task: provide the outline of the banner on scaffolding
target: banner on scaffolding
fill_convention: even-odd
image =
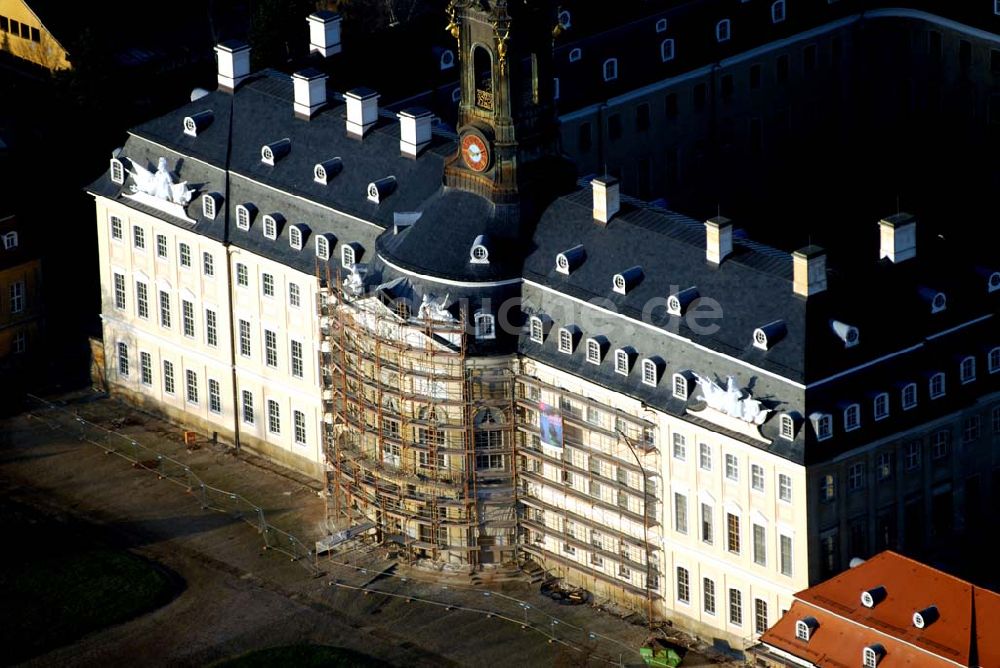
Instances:
[[[550,447],[563,448],[563,423],[561,415],[556,407],[548,405],[544,403],[539,403],[541,441]]]

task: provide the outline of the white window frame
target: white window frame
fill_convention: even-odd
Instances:
[[[568,55],[568,60],[570,63],[577,62],[582,59],[582,50],[579,48],[572,48]]]
[[[865,488],[865,469],[864,462],[853,462],[848,469],[848,491],[858,491]]]
[[[630,357],[629,352],[623,349],[617,349],[615,352],[615,369],[616,373],[627,376],[630,372]]]
[[[214,269],[214,256],[209,252],[205,251],[203,254],[203,275],[209,277],[214,277],[215,274]]]
[[[246,358],[250,358],[252,355],[252,350],[251,325],[248,320],[240,319],[238,321],[238,329],[240,356]]]
[[[263,336],[265,353],[264,357],[266,366],[270,368],[278,368],[278,355],[277,332],[273,330],[264,328],[264,338]]]
[[[967,384],[976,381],[976,360],[974,356],[966,356],[960,363],[960,376],[961,384]]]
[[[715,581],[708,577],[703,577],[702,588],[703,609],[706,614],[714,616],[717,614],[717,605]],[[711,602],[711,608],[708,607]]]
[[[783,531],[779,531],[778,538],[778,569],[781,574],[786,577],[792,577],[794,574],[794,540],[791,534]],[[784,540],[787,540],[789,546],[788,555],[788,569],[786,573],[784,567],[784,554],[782,546]]]
[[[572,354],[573,350],[573,342],[574,334],[569,328],[559,328],[558,345],[558,352],[566,354]]]
[[[723,43],[729,41],[731,38],[731,22],[729,18],[724,18],[717,23],[715,27],[715,32],[717,43]]]
[[[209,412],[216,414],[221,414],[222,410],[221,391],[220,385],[218,381],[210,378],[208,382]]]
[[[603,79],[605,82],[617,80],[618,76],[618,62],[617,58],[609,58],[604,61],[602,67]]]
[[[137,224],[133,224],[133,248],[138,250],[145,251],[146,247],[145,240],[145,231],[143,227]]]
[[[262,272],[261,277],[261,281],[262,295],[267,298],[273,298],[276,293],[275,279],[274,274],[267,272]]]
[[[771,20],[773,24],[777,24],[786,20],[786,4],[785,0],[776,0],[772,4],[770,9],[771,15]]]
[[[751,488],[753,492],[763,493],[766,486],[766,477],[764,467],[758,464],[751,464]]]
[[[301,229],[294,225],[289,228],[289,246],[295,250],[302,250],[302,233]]]
[[[120,185],[124,184],[125,178],[125,171],[124,166],[120,159],[116,158],[112,158],[110,161],[110,165],[109,169],[110,173],[110,180],[114,183]]]
[[[730,625],[742,627],[743,621],[742,590],[732,587],[729,590],[727,599],[728,607],[728,620]]]
[[[653,387],[657,386],[659,378],[658,377],[659,374],[656,362],[651,359],[647,358],[642,361],[642,383]]]
[[[211,309],[205,309],[205,323],[206,345],[213,347],[218,347],[217,315],[216,311]]]
[[[296,283],[289,283],[288,286],[289,306],[296,308],[301,307],[301,291],[300,286]]]
[[[267,399],[267,429],[270,434],[280,435],[281,429],[280,404],[275,399]]]
[[[678,432],[673,432],[672,437],[672,456],[679,461],[686,461],[686,436]]]
[[[291,339],[289,344],[290,364],[290,371],[292,376],[300,379],[304,377],[304,347],[301,341]]]
[[[701,442],[699,445],[699,469],[706,471],[711,471],[713,468],[713,456],[711,447],[708,443]]]
[[[194,311],[194,302],[182,298],[181,302],[182,308],[182,331],[184,336],[190,338],[194,338],[196,334]]]
[[[832,424],[832,416],[824,413],[819,415],[816,420],[816,432],[818,441],[824,441],[832,438],[833,433]]]
[[[602,359],[601,350],[601,342],[594,338],[588,338],[586,342],[586,362],[597,365],[601,364]]]
[[[888,418],[890,413],[890,401],[888,393],[883,392],[876,395],[873,401],[873,406],[874,420],[879,421]]]
[[[661,41],[660,48],[661,62],[668,62],[674,60],[676,50],[674,38],[667,38]]]
[[[686,535],[688,532],[689,525],[688,521],[689,517],[688,510],[688,496],[682,492],[674,492],[674,528],[678,533]]]
[[[901,395],[901,401],[903,411],[914,409],[918,403],[918,388],[916,383],[908,383],[902,388]],[[908,401],[908,395],[911,395],[911,399]]]
[[[767,525],[755,521],[751,523],[751,538],[752,558],[755,565],[767,567],[767,540],[768,534]]]
[[[794,419],[791,415],[785,414],[781,414],[779,417],[779,433],[780,437],[786,440],[794,440],[795,434],[795,428]]]
[[[118,375],[126,378],[130,376],[128,343],[122,341],[118,341],[116,346],[117,360],[117,367]]]
[[[110,225],[110,233],[112,241],[119,242],[123,242],[123,236],[124,224],[122,218],[116,215],[109,215]]]
[[[176,391],[174,371],[174,366],[172,362],[168,360],[163,360],[163,373],[164,391],[166,394],[175,395]]]
[[[159,310],[159,323],[161,327],[168,329],[172,328],[171,315],[172,315],[169,292],[161,289],[159,292],[158,304]]]
[[[237,228],[241,230],[246,231],[250,229],[250,217],[251,219],[249,208],[245,205],[241,204],[236,207],[236,220]]]
[[[185,242],[179,242],[178,253],[178,259],[179,265],[183,268],[190,268],[192,265],[192,257],[191,248],[189,244]]]
[[[156,257],[159,259],[168,259],[169,249],[167,236],[163,234],[155,234],[156,250]]]
[[[24,310],[25,300],[25,281],[16,281],[11,283],[9,289],[9,295],[10,313],[19,313]]]
[[[305,446],[307,445],[307,433],[305,413],[298,410],[293,410],[293,422],[294,442],[296,445]]]
[[[255,422],[254,402],[253,393],[249,390],[242,390],[241,395],[241,418],[243,423],[254,426]]]
[[[199,402],[197,382],[197,374],[194,370],[188,369],[185,372],[185,394],[187,403],[194,405],[197,405]]]
[[[780,473],[777,475],[778,481],[778,500],[784,503],[792,503],[793,493],[792,478],[788,474]]]
[[[491,340],[496,338],[495,322],[495,318],[493,314],[483,311],[479,311],[474,314],[475,332],[475,337],[479,340]]]
[[[943,397],[946,393],[946,384],[945,374],[942,372],[937,372],[928,380],[929,395],[932,400]],[[938,387],[935,386],[939,383]]]
[[[321,234],[316,236],[315,245],[315,256],[321,260],[328,261],[330,257],[330,249],[329,247],[330,243],[328,238]]]
[[[689,398],[689,384],[688,379],[684,374],[678,373],[674,373],[672,381],[672,391],[673,397],[685,401]]]
[[[14,230],[3,235],[3,244],[5,250],[12,250],[18,246],[18,233]]]
[[[685,605],[690,605],[690,573],[688,569],[682,566],[676,566],[676,595],[677,601]]]
[[[214,220],[216,216],[216,201],[214,197],[211,193],[207,193],[202,197],[203,215],[210,220]]]
[[[351,244],[343,244],[341,248],[341,262],[343,267],[349,269],[353,268],[357,261],[355,249]]]
[[[153,382],[152,371],[152,357],[150,353],[145,351],[140,351],[140,383],[146,386],[151,386]]]
[[[544,323],[540,317],[534,316],[529,317],[529,337],[531,341],[538,343],[544,343]]]
[[[266,213],[263,217],[263,233],[264,237],[273,240],[277,240],[277,221],[274,216]]]
[[[114,296],[114,306],[116,310],[125,311],[127,304],[125,282],[125,277],[124,273],[117,272],[113,272]],[[12,311],[14,310],[12,305]]]
[[[844,422],[844,427],[845,433],[859,429],[861,425],[860,405],[856,403],[847,406],[844,410],[843,416]]]
[[[988,372],[991,374],[1000,373],[1000,346],[991,349],[988,354]],[[1000,0],[996,1],[1000,2]]]
[[[667,18],[661,18],[656,21],[655,26],[655,33],[662,33],[666,31],[668,26]]]
[[[725,456],[725,476],[728,481],[735,482],[739,482],[739,462],[738,458],[735,454],[727,453]]]
[[[244,288],[249,287],[249,276],[248,265],[238,262],[235,265],[237,287]]]

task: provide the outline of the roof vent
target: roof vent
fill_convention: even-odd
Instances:
[[[307,17],[310,35],[310,53],[317,53],[324,57],[329,57],[341,52],[341,24],[342,18],[340,13],[324,10],[315,12]]]
[[[581,265],[586,258],[586,252],[583,244],[579,244],[571,248],[556,255],[556,271],[563,274],[568,275],[579,266]]]
[[[420,108],[410,108],[403,110],[397,114],[400,124],[400,151],[402,155],[417,157],[421,150],[430,144],[432,136],[432,125],[433,115],[430,111]]]
[[[475,264],[489,264],[489,240],[486,235],[480,234],[475,239],[470,250],[470,263]]]
[[[274,166],[278,161],[289,153],[291,149],[291,142],[289,138],[285,138],[265,145],[261,148],[261,162],[270,166]]]
[[[766,351],[771,348],[787,334],[787,327],[783,320],[778,319],[755,329],[753,333],[753,347]]]
[[[931,313],[933,314],[945,311],[947,306],[947,302],[946,295],[943,293],[928,287],[919,287],[918,292],[921,299],[930,305]]]
[[[347,116],[346,127],[348,135],[361,139],[375,125],[378,118],[378,104],[379,94],[375,91],[368,88],[356,88],[344,94],[347,108]]]
[[[699,298],[699,292],[697,288],[693,286],[669,296],[667,302],[667,312],[671,315],[681,316],[687,313],[688,308],[695,300]]]
[[[333,158],[317,164],[314,167],[314,181],[322,185],[328,185],[329,181],[343,170],[342,158],[338,157]]]
[[[939,612],[935,604],[913,613],[913,626],[918,629],[922,629],[931,624],[939,618]]]
[[[314,68],[307,68],[292,75],[294,98],[293,108],[295,117],[308,120],[327,104],[327,92],[326,87],[327,75]]]
[[[732,222],[727,218],[718,216],[705,222],[706,234],[706,259],[710,264],[719,265],[729,255],[733,253],[733,245]]]
[[[397,183],[395,176],[388,176],[377,180],[369,184],[367,190],[367,197],[368,201],[379,204],[395,191]]]
[[[591,181],[593,198],[593,217],[595,221],[606,224],[620,211],[620,188],[618,179],[608,174],[600,178],[596,178]]]
[[[862,592],[861,597],[861,602],[864,607],[869,608],[873,608],[887,597],[887,589],[883,586],[879,586]]]
[[[214,118],[214,113],[210,110],[204,110],[183,119],[183,130],[185,135],[197,137],[199,133],[205,130],[212,122]]]
[[[982,266],[976,266],[974,270],[976,274],[986,281],[987,293],[992,293],[1000,290],[1000,271]]]
[[[826,255],[825,250],[818,246],[810,245],[792,253],[793,261],[793,290],[795,294],[806,297],[825,291],[827,287],[826,264]]]
[[[916,256],[916,218],[909,213],[899,213],[879,221],[880,237],[880,244],[879,259],[887,258],[894,263],[899,263]]]
[[[237,40],[229,40],[217,45],[215,49],[217,56],[217,79],[219,89],[228,92],[232,92],[250,75],[250,47],[244,42]]]
[[[613,291],[619,294],[625,295],[643,280],[643,271],[641,266],[633,266],[613,276]]]
[[[837,320],[831,320],[830,325],[836,336],[843,341],[845,348],[849,348],[858,344],[859,340],[859,332],[858,328],[847,324]]]

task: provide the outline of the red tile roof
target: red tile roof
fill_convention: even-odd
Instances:
[[[1000,666],[1000,596],[891,551],[886,551],[820,584],[798,593],[790,611],[761,637],[764,643],[820,666],[861,666],[863,648],[878,643],[886,649],[878,668],[902,666]],[[808,642],[796,639],[795,622],[811,615],[820,623]],[[938,618],[928,622],[922,630],[913,625],[913,614],[931,606],[936,606]],[[885,588],[884,598],[868,609],[861,602],[862,593],[878,587]]]

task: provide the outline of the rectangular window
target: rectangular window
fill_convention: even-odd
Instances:
[[[686,457],[686,440],[683,435],[675,432],[673,435],[673,457],[681,461],[685,461]]]
[[[140,360],[141,382],[145,385],[152,385],[152,366],[151,355],[147,352],[140,352]]]
[[[125,278],[123,274],[117,273],[113,273],[114,287],[114,292],[115,308],[119,310],[124,310],[126,307],[126,301]]]
[[[146,284],[138,281],[136,283],[136,298],[137,314],[139,318],[148,319],[149,315],[148,296],[148,288]]]
[[[791,477],[785,474],[779,474],[778,478],[779,480],[779,500],[790,503],[792,500],[792,484]]]
[[[792,540],[790,536],[782,534],[779,536],[780,548],[780,567],[782,575],[788,576],[792,576],[793,571],[792,564]]]
[[[943,459],[949,455],[950,449],[951,432],[946,429],[935,432],[932,438],[932,459],[939,460]]]
[[[215,311],[206,309],[205,314],[206,340],[207,345],[215,347],[218,343],[217,334],[217,317]]]
[[[159,233],[156,237],[157,257],[165,260],[168,256],[168,252],[167,237]]]
[[[727,513],[727,548],[729,552],[736,554],[740,554],[740,520],[739,516],[731,513]]]
[[[701,540],[709,545],[713,544],[714,538],[714,519],[712,505],[701,503]]]
[[[981,422],[980,417],[978,415],[966,417],[963,422],[963,443],[972,443],[980,438],[981,430]]]
[[[742,611],[742,595],[739,590],[731,588],[729,591],[729,621],[734,625],[742,625],[743,618]]]
[[[159,291],[160,313],[160,326],[167,328],[171,328],[170,294],[165,291]]]
[[[290,342],[291,362],[291,372],[294,377],[301,378],[303,377],[303,346],[301,342],[293,340]]]
[[[849,486],[849,491],[856,491],[862,489],[864,486],[864,462],[859,462],[851,465],[849,469],[849,476],[848,480]]]
[[[992,408],[992,430],[994,434],[1000,434],[1000,406]]]
[[[19,313],[24,310],[25,292],[25,283],[22,281],[17,281],[10,284],[9,289],[9,293],[10,313]]]
[[[272,399],[267,400],[268,414],[268,431],[275,434],[280,434],[280,408],[278,402]]]
[[[680,493],[674,493],[675,519],[675,530],[680,533],[687,534],[688,530],[688,522],[687,497]]]
[[[179,255],[180,265],[183,267],[191,267],[192,259],[190,246],[186,243],[179,243]]]
[[[255,424],[255,420],[253,394],[247,390],[242,390],[242,418],[244,423],[251,425]]]
[[[703,578],[703,606],[706,613],[714,615],[716,611],[715,584],[714,581],[708,578]]]
[[[195,334],[194,306],[192,302],[186,300],[182,300],[182,316],[183,332],[185,336],[194,338]]]
[[[907,470],[913,470],[920,467],[921,461],[921,441],[912,441],[906,444],[905,466]]]
[[[269,273],[262,273],[262,291],[264,296],[269,297],[273,297],[275,293],[274,276]]]
[[[239,322],[240,355],[244,357],[251,357],[251,335],[250,322],[242,319]]]
[[[764,526],[753,523],[753,540],[754,562],[759,565],[766,566],[766,530]]]
[[[265,360],[268,367],[277,367],[278,362],[277,341],[277,337],[275,332],[270,330],[265,329],[264,333],[265,349]]]
[[[293,307],[300,307],[301,303],[301,297],[299,285],[294,283],[289,283],[289,305]]]
[[[145,249],[145,240],[144,229],[136,224],[133,228],[133,244],[135,248],[140,250]]]
[[[207,252],[203,252],[203,274],[208,277],[214,276],[214,259],[212,255]]]
[[[765,485],[765,478],[763,466],[752,464],[751,467],[751,479],[752,489],[755,491],[763,492]]]
[[[709,445],[705,443],[701,443],[699,446],[699,464],[701,469],[707,471],[712,471],[712,458],[711,449]]]
[[[117,342],[118,366],[118,374],[124,377],[128,377],[129,371],[128,346],[123,342]]]
[[[726,470],[726,478],[732,481],[739,481],[739,474],[738,461],[736,455],[730,454],[725,454]]]
[[[237,282],[238,286],[242,287],[246,287],[249,285],[248,274],[248,270],[246,265],[242,263],[236,263],[236,272]]]
[[[110,216],[111,230],[111,237],[115,240],[123,240],[123,226],[121,218],[117,216]]]
[[[762,634],[767,631],[768,625],[768,616],[767,603],[765,600],[757,598],[755,601],[755,632],[758,634]]]
[[[190,369],[186,371],[186,397],[188,402],[194,404],[198,403],[197,373]]]
[[[827,474],[820,477],[820,500],[824,502],[830,502],[834,500],[836,496],[836,480],[834,474]]]
[[[209,379],[208,382],[209,410],[213,413],[220,414],[222,410],[220,386],[217,380]]]
[[[306,445],[306,423],[305,414],[301,411],[295,410],[293,411],[294,433],[294,440],[297,445]]]
[[[686,604],[690,602],[690,578],[688,570],[682,567],[677,567],[676,571],[677,575],[677,583],[676,592],[678,601]]]
[[[174,368],[172,362],[164,360],[163,365],[163,369],[164,391],[169,394],[174,394],[175,390],[174,375]]]

